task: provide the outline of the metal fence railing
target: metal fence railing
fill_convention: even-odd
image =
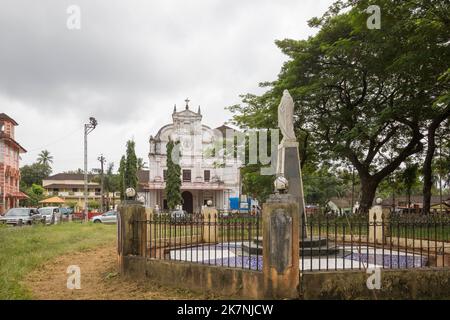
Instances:
[[[171,260],[254,270],[262,270],[262,226],[260,216],[238,216],[220,213],[207,215],[202,215],[161,213],[152,215],[149,219],[142,221],[135,221],[138,225],[146,224],[147,240],[145,253],[148,258]]]
[[[366,214],[353,215],[311,214],[300,226],[300,271],[353,270],[373,268],[398,269],[433,267],[450,267],[450,215],[444,214],[417,215],[411,214],[386,214],[370,217]],[[146,233],[145,256],[149,258],[255,270],[262,270],[263,262],[262,216],[258,215],[237,215],[220,212],[212,215],[162,213],[150,215],[146,220],[134,222],[140,230],[144,229]]]
[[[324,215],[311,215],[303,225],[303,232],[304,236],[300,244],[301,270],[308,271],[351,269],[383,268],[392,269],[432,267],[448,267],[450,262],[450,215],[444,214],[417,215],[405,214],[383,214],[379,216],[358,215],[340,216],[328,214]]]

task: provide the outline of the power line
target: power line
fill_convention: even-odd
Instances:
[[[42,146],[41,147],[30,150],[28,150],[28,153],[37,151],[41,151],[49,146],[62,142],[62,141],[76,133],[81,131],[83,129],[78,128],[70,133],[54,141]]]

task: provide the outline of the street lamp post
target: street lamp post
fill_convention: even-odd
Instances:
[[[96,119],[92,117],[89,118],[89,123],[84,125],[84,219],[87,223],[88,219],[88,154],[88,148],[87,146],[88,140],[87,138],[89,133],[91,133],[96,127],[98,123]]]

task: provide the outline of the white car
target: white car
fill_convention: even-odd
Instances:
[[[61,222],[61,215],[60,208],[58,207],[43,207],[38,209],[39,214],[44,218],[45,216],[45,223],[48,224],[57,224]]]
[[[95,216],[90,220],[94,223],[103,223],[107,224],[109,223],[113,224],[117,223],[117,214],[119,214],[115,211],[108,211],[101,215]]]

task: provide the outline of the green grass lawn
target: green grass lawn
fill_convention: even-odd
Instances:
[[[32,297],[29,291],[20,283],[29,272],[37,268],[50,259],[69,252],[86,250],[99,245],[116,241],[117,227],[114,225],[70,223],[66,223],[61,225],[47,226],[37,225],[30,227],[10,227],[0,226],[0,299],[31,299]]]

